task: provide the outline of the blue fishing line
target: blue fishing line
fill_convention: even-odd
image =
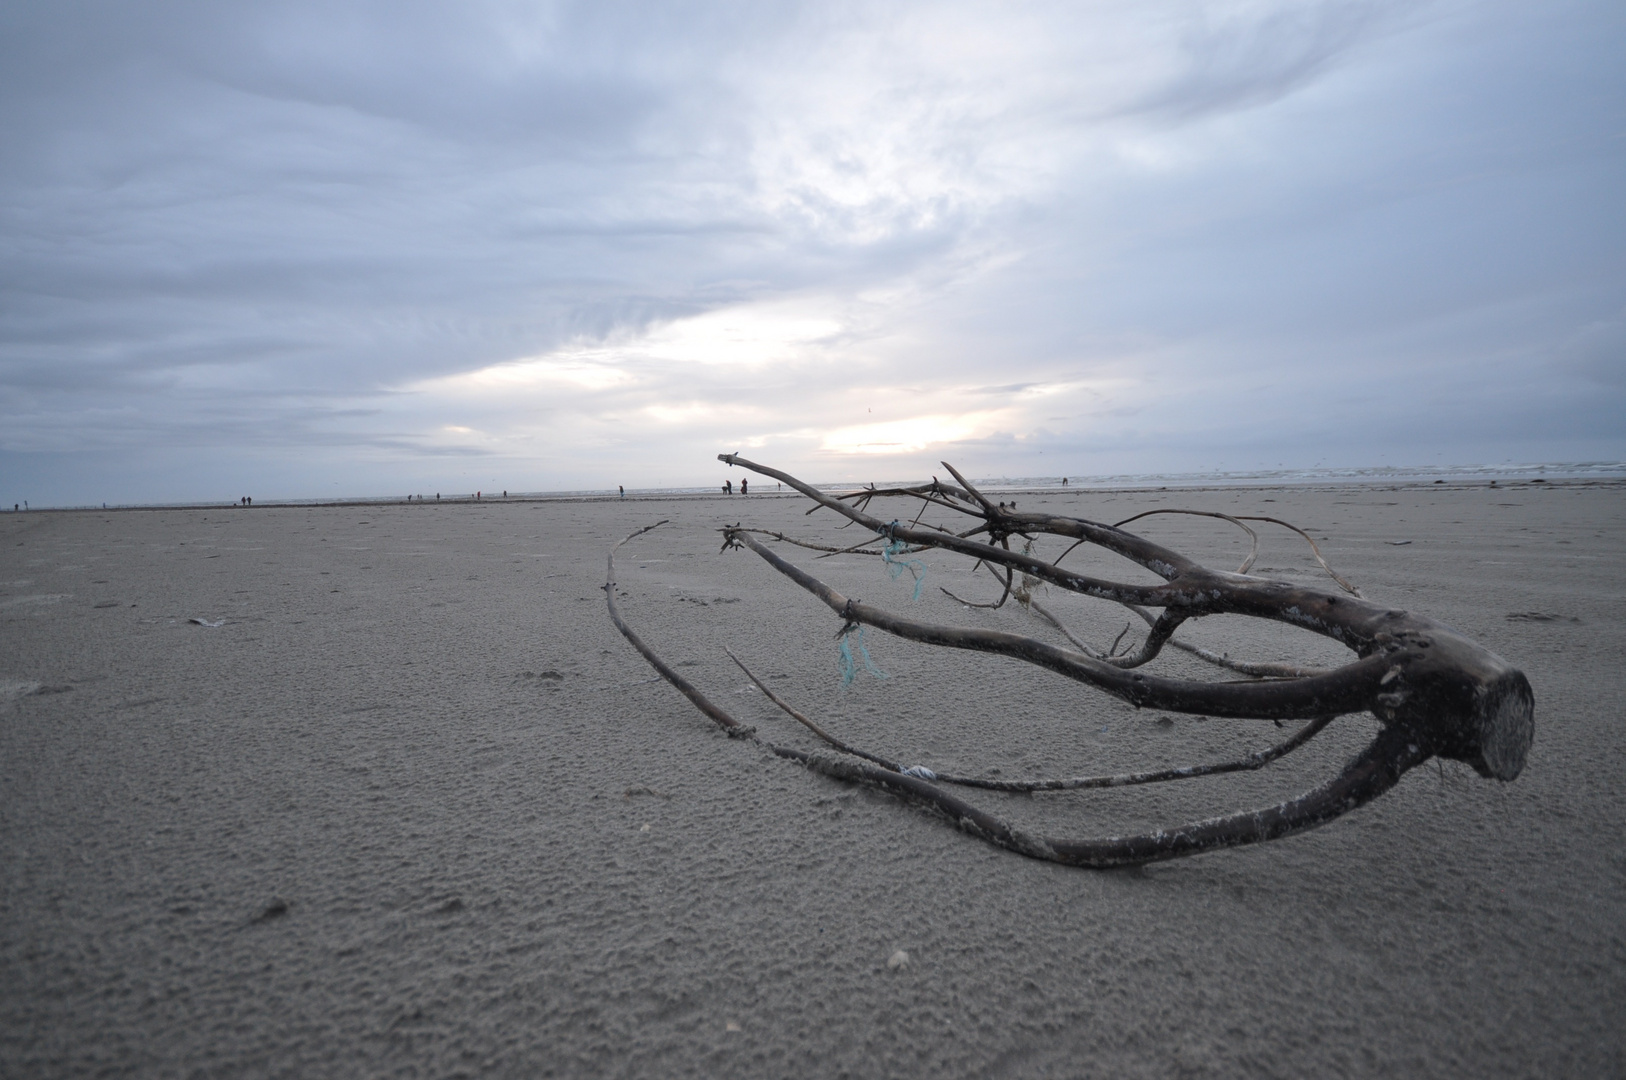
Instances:
[[[842,633],[839,638],[839,652],[843,686],[850,686],[857,674],[857,663],[854,657],[852,644],[856,637],[858,652],[867,671],[874,677],[880,679],[888,678],[887,674],[875,665],[863,641],[864,627],[858,624],[855,634],[850,628]]]
[[[915,584],[911,602],[918,601],[926,572],[923,562],[916,560],[901,559],[897,558],[907,546],[904,542],[893,538],[885,545],[881,553],[884,562],[892,579],[896,580],[906,568],[913,574]],[[899,523],[895,520],[888,527],[888,536]]]

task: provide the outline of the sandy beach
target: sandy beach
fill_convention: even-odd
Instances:
[[[1271,726],[1145,712],[1018,663],[866,635],[876,668],[843,687],[832,614],[747,552],[719,553],[718,526],[739,521],[828,540],[859,539],[798,499],[760,496],[0,514],[0,1076],[700,1076],[751,1077],[1618,1076],[1626,1074],[1626,615],[1626,484],[1562,482],[1507,485],[1398,485],[1018,495],[1022,505],[1112,522],[1158,506],[1269,514],[1301,524],[1368,597],[1448,622],[1525,670],[1536,691],[1536,740],[1523,776],[1505,785],[1451,762],[1416,770],[1374,804],[1302,837],[1126,871],[1069,870],[992,848],[885,794],[850,787],[725,737],[648,667],[610,625],[602,592],[607,548],[638,526],[670,521],[622,549],[617,574],[627,621],[709,695],[780,743],[815,745],[727,660],[730,647],[794,704],[857,745],[936,769],[1035,777],[1223,759],[1273,742]],[[1024,825],[1064,836],[1102,835],[1273,802],[1330,776],[1377,728],[1368,716],[1343,718],[1320,740],[1269,770],[1151,790],[970,797]],[[843,591],[930,617],[1057,637],[1020,606],[968,611],[940,591],[993,600],[994,580],[944,556],[924,560],[921,598],[874,559],[846,555],[816,564]],[[1240,656],[1342,662],[1340,649],[1287,628],[1215,618],[1181,634]],[[1213,519],[1151,518],[1136,527],[1218,568],[1239,561],[1246,539]],[[1300,539],[1269,530],[1255,573],[1307,582],[1325,580]],[[1125,622],[1107,606],[1051,593],[1051,607],[1103,645]],[[1168,671],[1205,671],[1177,655]]]

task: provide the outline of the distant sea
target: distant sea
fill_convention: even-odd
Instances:
[[[1563,463],[1289,469],[1067,476],[1065,488],[1087,490],[1129,490],[1154,488],[1258,487],[1342,484],[1403,484],[1442,481],[1449,483],[1528,482],[1532,480],[1626,480],[1626,462]],[[971,481],[989,492],[1063,490],[1063,476],[998,476],[975,478]],[[406,493],[369,496],[277,499],[265,498],[257,506],[361,505],[399,503],[408,497]],[[506,500],[594,500],[619,497],[614,488],[559,491],[508,491]],[[659,488],[627,488],[627,497],[705,496],[720,493],[720,485]],[[107,509],[233,506],[229,500],[155,504],[105,504]],[[755,495],[790,494],[774,487],[774,481],[754,479]],[[475,493],[440,493],[443,502],[473,501]],[[925,482],[920,478],[877,482],[877,486],[905,486]],[[849,491],[860,485],[850,484],[818,484],[823,491]],[[91,505],[43,507],[33,509],[100,509]],[[503,494],[481,493],[484,501],[503,501]]]

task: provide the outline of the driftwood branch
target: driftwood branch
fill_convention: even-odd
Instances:
[[[1287,678],[1326,674],[1326,669],[1311,666],[1285,663],[1238,660],[1181,640],[1170,638],[1168,644],[1216,666],[1253,676]],[[1095,649],[1079,637],[1036,599],[1029,598],[1028,607],[1040,615],[1083,652],[1098,659],[1106,659],[1112,650],[1104,652]],[[1128,604],[1129,609],[1144,620],[1148,626],[1156,626],[1157,617],[1144,608]]]
[[[699,709],[733,737],[744,737],[754,733],[754,729],[741,724],[714,703],[662,660],[623,620],[616,602],[616,586],[614,560],[616,551],[629,541],[666,523],[665,520],[635,531],[614,546],[607,557],[607,578],[604,586],[610,618],[618,630],[659,674],[681,692]]]
[[[1434,756],[1464,761],[1486,777],[1512,781],[1520,772],[1533,736],[1533,696],[1524,674],[1442,623],[1366,601],[1331,568],[1306,532],[1274,518],[1190,512],[1231,522],[1249,532],[1254,548],[1237,572],[1216,571],[1120,527],[1057,515],[1028,513],[989,498],[945,462],[958,486],[940,483],[827,494],[784,472],[726,453],[720,460],[777,480],[873,534],[871,541],[841,549],[741,526],[723,528],[724,545],[750,551],[828,607],[846,629],[868,626],[919,643],[1004,655],[1036,665],[1139,706],[1217,717],[1301,722],[1302,726],[1280,742],[1229,761],[1113,775],[1018,781],[938,774],[846,744],[790,705],[728,653],[767,697],[831,749],[806,751],[764,742],[666,665],[626,626],[616,606],[612,547],[605,589],[612,621],[658,672],[731,736],[755,739],[774,753],[839,779],[878,786],[938,810],[967,832],[1022,854],[1078,866],[1105,867],[1158,860],[1281,837],[1321,825],[1385,792],[1408,770]],[[1069,840],[1031,836],[943,790],[942,784],[1009,792],[1059,791],[1177,781],[1262,768],[1308,743],[1342,714],[1374,714],[1382,728],[1369,747],[1323,785],[1286,802],[1135,836]],[[939,550],[973,558],[1005,578],[1000,601],[1014,595],[1061,631],[1073,649],[1016,633],[920,621],[846,596],[762,543],[762,535],[822,551],[853,551],[879,541],[888,560],[899,551]],[[1284,622],[1330,638],[1353,651],[1352,661],[1335,669],[1235,660],[1176,638],[1183,623],[1218,613]],[[1032,597],[1040,583],[1126,606],[1149,625],[1146,640],[1123,655],[1089,646]],[[1246,521],[1277,523],[1299,533],[1344,592],[1335,593],[1247,575],[1257,556],[1257,534]],[[1061,536],[1094,546],[1150,571],[1162,581],[1148,585],[1075,573],[1033,554],[1033,536]],[[1250,678],[1200,682],[1146,671],[1168,645]],[[912,499],[920,509],[908,525],[869,514],[874,499]],[[931,507],[969,515],[980,524],[962,533],[920,523]],[[1011,536],[1030,538],[1022,551],[1011,550]]]
[[[890,771],[945,783],[988,790],[1024,793],[1131,786],[1259,769],[1302,746],[1337,717],[1329,716],[1313,721],[1284,741],[1231,762],[1130,773],[1059,779],[1007,781],[934,772],[921,766],[908,766],[857,748],[833,736],[783,699],[756,675],[730,650],[725,649],[730,658],[773,703],[835,749],[875,763]]]
[[[1361,595],[1358,589],[1335,571],[1327,562],[1312,537],[1301,528],[1276,518],[1265,516],[1249,516],[1235,517],[1218,512],[1171,508],[1146,511],[1119,522],[1117,528],[1142,518],[1162,514],[1178,514],[1219,518],[1230,521],[1248,532],[1252,541],[1252,551],[1237,572],[1245,574],[1249,571],[1257,558],[1259,537],[1256,532],[1244,523],[1247,521],[1260,521],[1280,525],[1296,533],[1307,542],[1315,558],[1324,571],[1347,592],[1357,597]]]

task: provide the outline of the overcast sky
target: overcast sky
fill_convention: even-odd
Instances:
[[[974,476],[1626,459],[1626,4],[1406,2],[821,3],[221,2],[18,2],[0,6],[0,499],[41,504],[720,484],[716,452],[735,449],[822,481],[923,477],[946,457]]]

